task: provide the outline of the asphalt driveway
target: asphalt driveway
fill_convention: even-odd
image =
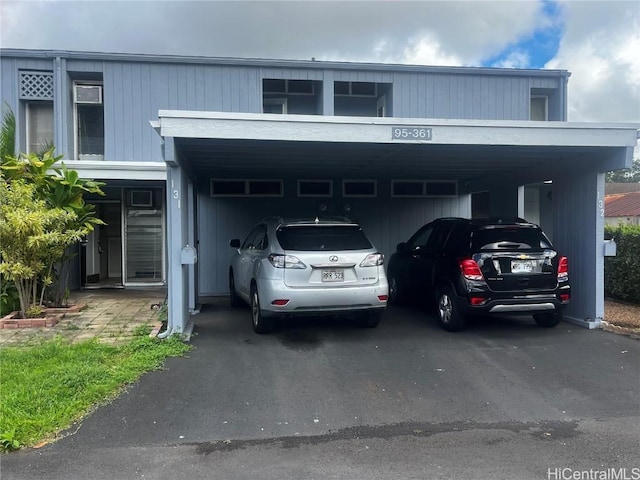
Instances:
[[[2,479],[162,479],[166,478],[249,479],[418,479],[441,478],[505,479],[560,478],[575,471],[625,469],[630,478],[640,478],[640,341],[601,331],[589,331],[564,323],[554,329],[540,329],[528,318],[473,322],[467,330],[453,335],[440,329],[432,316],[415,307],[390,308],[378,329],[360,329],[336,319],[311,319],[290,323],[272,335],[258,336],[251,331],[249,309],[229,309],[221,298],[206,306],[196,320],[195,348],[187,358],[169,359],[165,371],[149,373],[111,404],[99,409],[57,443],[1,457]]]

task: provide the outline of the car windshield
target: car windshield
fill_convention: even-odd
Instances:
[[[292,225],[279,228],[276,233],[279,243],[284,250],[310,251],[359,250],[373,248],[360,227],[356,225],[346,225],[342,226],[330,225],[308,225],[302,226]]]
[[[489,228],[477,230],[472,234],[472,249],[477,250],[528,249],[553,248],[549,241],[540,229],[536,228],[526,228],[510,226],[496,228]]]

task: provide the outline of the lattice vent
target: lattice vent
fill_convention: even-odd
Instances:
[[[53,73],[41,72],[20,72],[20,97],[26,99],[32,99],[53,100]]]

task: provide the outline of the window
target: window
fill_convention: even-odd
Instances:
[[[274,197],[283,195],[283,180],[267,180],[257,179],[253,180],[237,179],[211,179],[211,196],[259,196],[264,197],[269,196]]]
[[[334,194],[332,190],[333,183],[331,180],[298,180],[298,197],[330,197]]]
[[[539,121],[548,121],[548,96],[532,96],[530,100],[530,120]]]
[[[282,114],[287,114],[287,98],[265,98],[263,101],[263,113]]]
[[[314,94],[314,82],[310,80],[295,80],[273,79],[263,79],[263,93],[276,93],[299,94],[311,95]]]
[[[355,250],[368,249],[372,247],[361,228],[356,225],[345,225],[341,226],[329,225],[299,226],[291,225],[293,226],[281,227],[276,232],[279,243],[284,250],[310,251],[325,250]]]
[[[53,101],[38,101],[36,102],[27,102],[26,107],[27,137],[27,153],[41,153],[49,149],[54,144],[54,122]]]
[[[397,180],[392,180],[392,196],[401,197],[407,197],[424,196],[424,181]]]
[[[336,81],[334,84],[334,93],[337,97],[341,95],[348,96],[358,96],[375,97],[377,92],[376,83],[370,82],[356,82]]]
[[[255,227],[248,235],[244,241],[241,248],[243,250],[249,249],[258,250],[263,250],[268,247],[268,239],[266,225],[260,224]]]
[[[248,180],[248,194],[256,196],[282,196],[283,190],[282,180]]]
[[[377,184],[376,180],[343,180],[343,197],[375,197],[377,194]]]
[[[104,111],[102,93],[102,85],[94,84],[74,83],[75,129],[76,150],[78,159],[83,160],[89,160],[94,159],[99,160],[103,159],[104,153]]]
[[[393,197],[457,197],[457,182],[448,180],[436,181],[414,180],[392,180],[392,186],[391,191]]]
[[[411,239],[407,242],[410,249],[424,248],[426,246],[433,231],[433,225],[428,225],[419,230]]]

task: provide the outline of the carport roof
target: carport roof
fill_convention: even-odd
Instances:
[[[639,125],[554,122],[422,119],[259,114],[160,110],[159,121],[151,123],[165,139],[173,138],[179,163],[199,174],[231,177],[248,174],[265,177],[290,173],[312,177],[326,176],[328,171],[362,178],[393,174],[397,178],[426,174],[431,178],[466,180],[497,172],[501,174],[517,173],[534,168],[541,174],[538,182],[560,166],[575,168],[587,162],[598,164],[603,171],[630,166],[633,149],[637,142]],[[395,139],[392,134],[394,128],[415,128],[430,129],[431,138],[427,140]]]

